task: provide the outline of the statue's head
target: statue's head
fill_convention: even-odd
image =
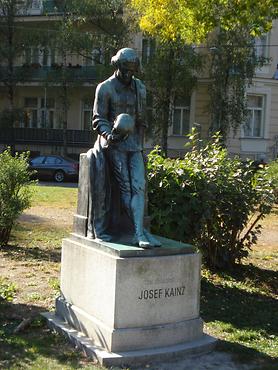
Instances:
[[[113,56],[111,60],[111,64],[115,67],[117,76],[123,83],[128,85],[131,81],[134,74],[138,71],[140,66],[140,62],[138,57],[134,49],[130,48],[123,48],[118,51],[115,56]]]

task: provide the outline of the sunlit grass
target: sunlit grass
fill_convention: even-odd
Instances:
[[[69,208],[75,207],[77,202],[77,196],[78,188],[72,188],[53,186],[46,186],[36,185],[32,187],[33,194],[32,203],[33,206],[46,206],[50,207]]]
[[[61,242],[64,237],[68,236],[71,230],[71,226],[56,226],[52,224],[44,223],[38,223],[20,222],[13,228],[11,237],[10,244],[14,244],[15,243],[23,247],[33,248],[38,246],[38,248],[42,247],[45,249],[57,248],[61,246]]]

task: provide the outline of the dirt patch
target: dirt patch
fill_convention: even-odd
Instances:
[[[39,222],[44,223],[51,223],[61,227],[66,226],[71,226],[73,222],[73,216],[75,212],[74,208],[69,209],[69,208],[48,207],[42,206],[34,206],[25,211],[23,215],[19,219],[19,221],[34,223],[34,224]]]

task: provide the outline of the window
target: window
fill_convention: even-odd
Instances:
[[[264,109],[264,96],[262,95],[250,95],[246,98],[248,98],[247,104],[248,110],[248,115],[247,120],[243,127],[244,137],[263,137],[263,131]]]
[[[269,39],[267,34],[266,34],[259,37],[255,38],[255,53],[257,58],[267,58],[268,56],[268,39]]]
[[[26,97],[24,101],[25,112],[25,116],[24,127],[33,128],[55,128],[55,100],[52,98],[47,98],[45,107],[45,98],[40,98]]]
[[[104,60],[103,59],[103,54],[101,48],[93,48],[90,54],[84,56],[83,61],[83,65],[86,66],[90,66],[99,64],[103,64]]]
[[[27,11],[28,15],[40,15],[42,10],[43,5],[42,4],[42,0],[30,0],[26,3],[28,4],[28,9]]]
[[[24,123],[25,127],[34,128],[38,127],[38,99],[36,98],[25,98],[25,100],[24,105],[26,114],[25,117],[25,121]]]
[[[190,130],[190,98],[184,99],[180,98],[176,99],[173,107],[172,124],[172,134],[174,135],[178,135],[182,136],[188,134]]]
[[[42,164],[45,158],[44,156],[40,156],[40,157],[35,158],[31,160],[31,164],[33,165],[37,165]]]
[[[82,104],[82,128],[85,130],[91,130],[92,124],[92,106],[89,102],[85,101],[83,101]]]
[[[55,53],[55,49],[50,49],[46,47],[27,47],[25,50],[25,63],[28,64],[46,66],[50,66],[50,65],[55,63],[56,59]]]
[[[50,51],[50,61],[51,65],[55,64],[56,62],[56,51],[53,47]]]
[[[25,63],[30,64],[38,64],[40,61],[40,49],[37,47],[29,47],[25,49]]]
[[[57,157],[52,157],[48,156],[50,157],[46,157],[45,164],[53,165],[56,164],[61,164],[63,162],[61,158]]]
[[[44,66],[48,66],[49,64],[49,49],[47,48],[43,48],[42,51],[42,65]]]
[[[41,98],[40,107],[40,119],[41,127],[46,128],[54,128],[54,120],[55,104],[55,100],[52,98],[47,98],[46,101],[46,107],[45,104],[45,99],[43,98]]]

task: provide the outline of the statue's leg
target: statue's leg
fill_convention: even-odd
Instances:
[[[116,150],[110,150],[109,153],[110,161],[113,173],[119,187],[121,199],[124,207],[127,213],[133,222],[135,230],[135,238],[134,242],[143,248],[150,248],[151,246],[148,240],[145,236],[143,230],[144,206],[144,192],[145,188],[144,167],[143,158],[141,152],[124,152]]]
[[[109,158],[113,175],[119,188],[122,203],[125,210],[130,218],[132,219],[131,204],[131,194],[130,177],[128,169],[128,157],[126,152],[115,150],[109,149]]]
[[[106,178],[105,167],[106,165],[103,151],[102,153],[100,150],[96,156],[93,150],[90,150],[87,155],[89,162],[89,196],[88,219],[88,226],[87,237],[90,238],[102,241],[112,241],[112,235],[107,234],[108,220],[108,209],[105,207],[108,190],[105,188],[107,179]]]
[[[145,171],[143,157],[141,152],[129,152],[129,167],[131,187],[131,208],[135,230],[135,238],[140,247],[145,248],[150,248],[152,245],[146,236],[144,232],[144,218],[145,196]]]

